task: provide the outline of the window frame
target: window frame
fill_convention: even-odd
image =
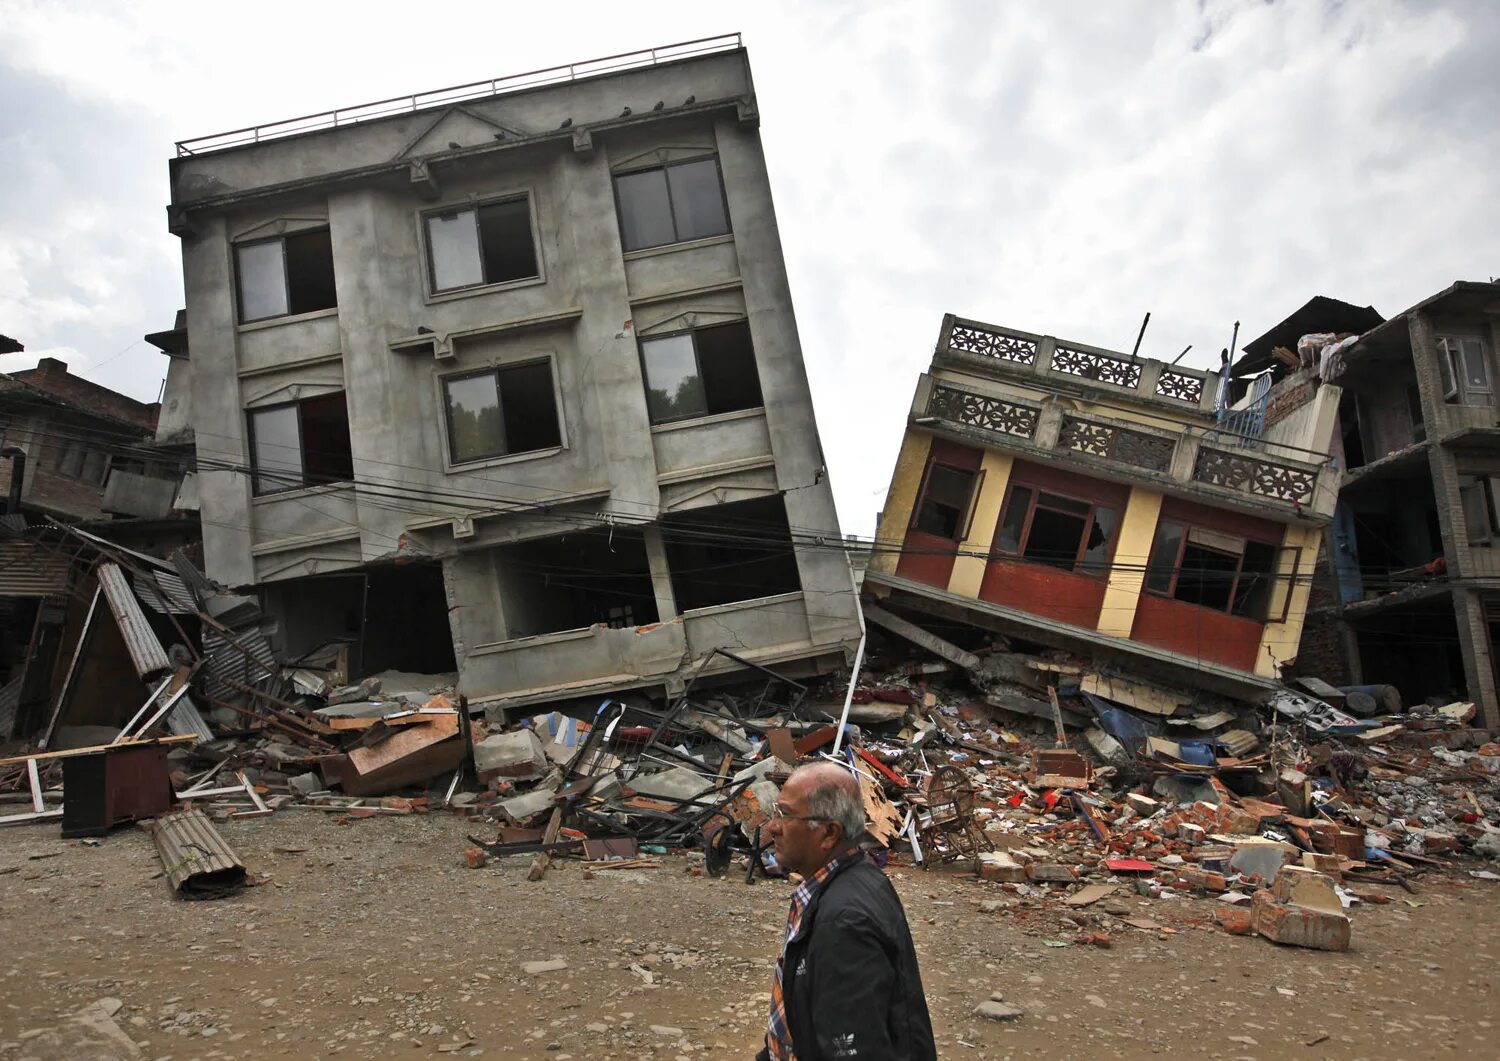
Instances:
[[[719,151],[715,151],[691,157],[625,168],[611,172],[611,188],[615,203],[617,224],[623,254],[627,256],[733,236],[734,226],[730,211]],[[671,190],[671,182],[664,175],[669,168],[706,161],[713,160],[725,221],[725,230],[721,233],[684,239],[678,237],[679,224]],[[626,246],[624,218],[621,206],[618,179],[658,170],[663,172],[674,238],[669,241],[630,248]]]
[[[647,370],[645,344],[687,335],[691,338],[695,368],[700,382],[704,380],[703,365],[697,337],[698,333],[732,325],[744,325],[749,339],[751,362],[756,372],[757,387],[760,392],[760,400],[756,405],[718,412],[706,411],[708,390],[704,389],[705,411],[662,419],[655,419],[651,413],[649,397],[646,398],[649,425],[653,428],[724,415],[765,409],[765,398],[760,376],[760,363],[757,356],[753,334],[749,334],[749,321],[747,316],[731,320],[726,320],[696,327],[677,329],[673,331],[637,336],[637,352],[643,387],[643,396],[649,395],[650,381]]]
[[[334,314],[338,312],[336,271],[331,248],[331,223],[325,222],[290,229],[273,235],[231,240],[230,245],[235,307],[237,327],[244,328],[307,318],[316,315]],[[291,310],[291,294],[285,243],[288,238],[313,234],[326,231],[330,237],[330,268],[334,273],[334,305],[326,307],[296,312]],[[245,318],[241,263],[241,249],[271,243],[279,244],[280,253],[282,288],[287,311],[253,318]]]
[[[909,519],[907,530],[960,544],[967,540],[972,530],[972,524],[984,477],[984,467],[980,466],[970,468],[936,457],[930,457],[925,466]],[[950,537],[922,528],[918,524],[931,482],[932,469],[939,466],[970,476],[970,481],[966,499],[960,510],[954,536]]]
[[[1500,536],[1500,507],[1497,503],[1497,493],[1492,474],[1481,472],[1459,472],[1458,485],[1460,497],[1460,509],[1463,514],[1465,526],[1465,543],[1472,548],[1492,548]],[[1470,497],[1475,495],[1487,522],[1482,534],[1476,536],[1476,529],[1471,518]]]
[[[1110,502],[1087,498],[1027,481],[1013,480],[1007,486],[1005,496],[997,520],[990,551],[991,558],[1001,557],[1051,568],[1065,573],[1097,580],[1108,581],[1118,540],[1119,525],[1124,521],[1125,506]],[[1073,566],[1065,571],[1056,565],[1025,556],[1025,551],[1041,496],[1043,493],[1090,506],[1079,545],[1075,551]],[[1091,531],[1097,521],[1097,511],[1101,506],[1116,511],[1116,532],[1110,541],[1107,554],[1099,570],[1091,571],[1084,568],[1084,557],[1087,552]],[[999,543],[1005,524],[1005,519],[1017,489],[1029,490],[1032,496],[1019,534],[1015,551],[1002,548]],[[1051,506],[1040,506],[1052,511],[1065,511]],[[1067,513],[1076,517],[1078,513]]]
[[[1481,334],[1454,332],[1437,335],[1440,375],[1444,401],[1455,404],[1480,406],[1493,404],[1495,392],[1494,369],[1491,363],[1489,345]],[[1466,346],[1471,343],[1477,345],[1479,361],[1485,376],[1484,386],[1478,386],[1470,382],[1467,371]],[[1442,379],[1443,374],[1447,376],[1446,385]]]
[[[1141,588],[1142,593],[1188,607],[1202,608],[1213,613],[1262,625],[1286,622],[1290,611],[1291,598],[1302,553],[1302,546],[1291,546],[1238,532],[1219,531],[1212,527],[1169,516],[1159,518],[1153,532]],[[1183,557],[1190,540],[1190,533],[1195,529],[1209,533],[1240,538],[1248,545],[1253,543],[1272,549],[1272,565],[1266,576],[1270,581],[1273,598],[1277,582],[1287,582],[1279,616],[1273,615],[1268,600],[1267,615],[1263,618],[1237,613],[1234,608],[1241,580],[1246,574],[1244,567],[1248,549],[1240,551],[1233,580],[1229,583],[1226,606],[1219,608],[1175,597],[1182,570]],[[1151,587],[1151,561],[1160,529],[1165,523],[1182,527],[1182,532],[1172,564],[1170,583],[1165,591]],[[1291,575],[1285,577],[1278,571],[1282,558],[1292,555]],[[1225,551],[1201,544],[1197,547],[1220,552]]]
[[[536,195],[530,186],[522,188],[422,209],[417,212],[418,237],[424,260],[424,282],[426,290],[426,301],[431,302],[483,292],[512,289],[546,282],[546,271],[540,234]],[[482,207],[523,200],[527,203],[528,222],[536,265],[535,276],[499,281],[482,280],[478,283],[438,289],[428,219],[432,217],[469,211],[474,211],[481,272],[484,273],[483,240],[479,238],[478,213]]]
[[[435,374],[434,380],[444,428],[443,449],[444,470],[448,472],[461,471],[553,455],[567,448],[568,441],[556,355],[549,351],[526,356],[485,366]],[[454,459],[451,411],[448,400],[447,383],[454,380],[477,377],[488,374],[497,376],[504,369],[524,367],[545,362],[548,366],[552,389],[554,414],[557,426],[558,441],[556,445],[518,452],[495,454],[458,461]],[[496,383],[497,398],[500,393],[498,377]]]
[[[281,496],[292,492],[354,483],[352,442],[353,426],[349,419],[347,389],[341,389],[303,398],[245,407],[246,440],[248,450],[252,500]],[[333,397],[336,394],[344,400],[345,420],[350,436],[351,475],[349,479],[332,479],[316,482],[310,481],[307,466],[306,442],[301,408],[306,402]],[[260,489],[262,474],[256,458],[255,416],[290,407],[297,411],[298,452],[301,463],[300,482],[269,490]]]

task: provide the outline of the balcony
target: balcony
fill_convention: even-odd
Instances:
[[[1149,359],[1135,358],[1112,351],[951,316],[946,314],[935,360],[1030,385],[1127,397],[1132,401],[1183,412],[1212,416],[1219,383],[1217,374]]]
[[[980,444],[1024,454],[1030,459],[1065,463],[1075,469],[1118,480],[1122,479],[1266,516],[1268,508],[1283,518],[1296,515],[1330,518],[1338,485],[1338,471],[1317,455],[1266,439],[1249,439],[1216,429],[1210,421],[1162,428],[1068,410],[1056,403],[983,393],[949,380],[923,376],[911,415],[917,425]]]

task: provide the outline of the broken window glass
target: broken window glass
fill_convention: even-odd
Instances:
[[[640,347],[651,423],[659,423],[760,407],[762,398],[748,322],[740,321],[665,337],[643,340]]]
[[[1019,485],[1013,488],[1001,517],[995,540],[995,549],[1002,553],[1019,554],[1022,558],[1066,570],[1098,575],[1107,571],[1119,511],[1115,508]]]
[[[438,292],[479,285],[505,283],[540,276],[528,199],[521,197],[481,205],[477,207],[428,215],[426,219],[433,291]]]
[[[353,480],[353,464],[346,401],[343,393],[335,393],[275,407],[252,410],[248,415],[254,494],[261,495],[325,483]]]
[[[451,461],[455,464],[558,447],[562,443],[550,362],[541,360],[443,379]]]
[[[917,510],[914,527],[924,532],[957,541],[968,508],[975,472],[935,463],[929,466],[925,491]]]
[[[702,158],[616,176],[615,183],[623,246],[628,251],[723,235],[730,231],[719,166],[716,158]]]
[[[241,323],[334,308],[337,304],[330,232],[327,228],[293,233],[277,238],[238,245],[236,249],[236,269]]]

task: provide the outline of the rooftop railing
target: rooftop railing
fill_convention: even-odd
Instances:
[[[741,33],[734,33],[625,53],[404,96],[400,96],[177,142],[176,148],[179,158],[416,111],[429,107],[502,94],[630,69],[647,67],[709,53],[733,51],[742,47]]]

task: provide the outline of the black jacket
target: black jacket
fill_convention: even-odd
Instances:
[[[936,1058],[933,1035],[912,939],[903,908],[892,885],[874,864],[862,858],[831,877],[805,910],[798,936],[787,944],[783,982],[783,997],[797,1061],[928,1061]],[[769,1057],[764,1048],[758,1058]]]

